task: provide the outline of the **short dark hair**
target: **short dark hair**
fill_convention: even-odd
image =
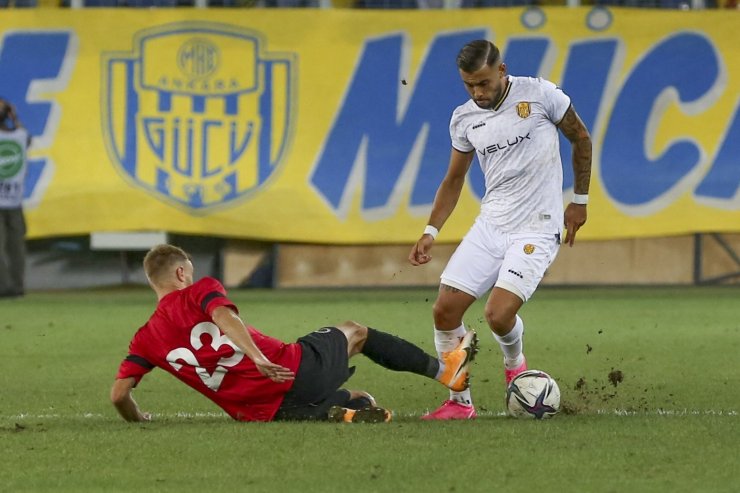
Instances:
[[[459,69],[467,73],[471,73],[476,71],[483,67],[484,63],[488,66],[492,66],[499,61],[501,57],[499,49],[491,42],[487,40],[475,40],[465,45],[460,51],[457,57],[457,65]]]

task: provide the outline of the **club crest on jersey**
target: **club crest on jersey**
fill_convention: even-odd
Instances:
[[[516,107],[516,110],[519,117],[524,118],[522,119],[527,118],[530,114],[531,109],[530,104],[529,102],[519,102]]]
[[[527,255],[531,255],[535,250],[535,246],[532,244],[525,244],[523,248],[524,253]]]
[[[229,25],[204,22],[182,22],[139,31],[135,36],[131,53],[111,52],[103,54],[103,129],[108,152],[115,164],[134,185],[161,199],[195,212],[206,212],[216,207],[230,205],[258,191],[281,164],[291,136],[294,99],[295,54],[266,52],[264,40],[258,32]]]

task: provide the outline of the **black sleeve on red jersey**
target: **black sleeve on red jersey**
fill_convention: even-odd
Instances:
[[[225,298],[225,294],[215,291],[208,293],[203,299],[201,303],[201,307],[204,312],[207,312],[207,307],[210,302],[214,299],[220,297]]]
[[[149,370],[155,368],[155,366],[144,358],[140,356],[129,354],[125,359],[125,360],[136,364],[140,366]]]

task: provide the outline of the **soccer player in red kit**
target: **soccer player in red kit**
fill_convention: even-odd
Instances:
[[[189,255],[180,248],[170,245],[158,245],[148,252],[144,260],[145,273],[159,300],[155,312],[132,338],[128,355],[121,364],[111,391],[111,400],[119,413],[126,421],[149,421],[152,415],[141,411],[131,393],[144,375],[156,367],[163,369],[210,399],[233,418],[242,421],[298,420],[371,421],[390,421],[391,412],[378,407],[368,392],[346,390],[341,387],[354,371],[347,363],[350,357],[360,353],[388,369],[416,373],[436,380],[451,389],[467,389],[469,374],[468,369],[477,349],[477,339],[473,331],[453,350],[435,358],[403,339],[353,322],[345,322],[334,327],[323,327],[289,344],[270,337],[243,323],[233,302],[229,300],[221,283],[209,276],[193,283],[193,265]]]

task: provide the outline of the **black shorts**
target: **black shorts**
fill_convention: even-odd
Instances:
[[[324,327],[296,340],[302,346],[302,356],[292,388],[285,397],[273,420],[325,420],[329,408],[336,405],[346,407],[350,400],[350,392],[340,388],[354,372],[354,367],[349,368],[348,341],[343,332],[334,327]]]

